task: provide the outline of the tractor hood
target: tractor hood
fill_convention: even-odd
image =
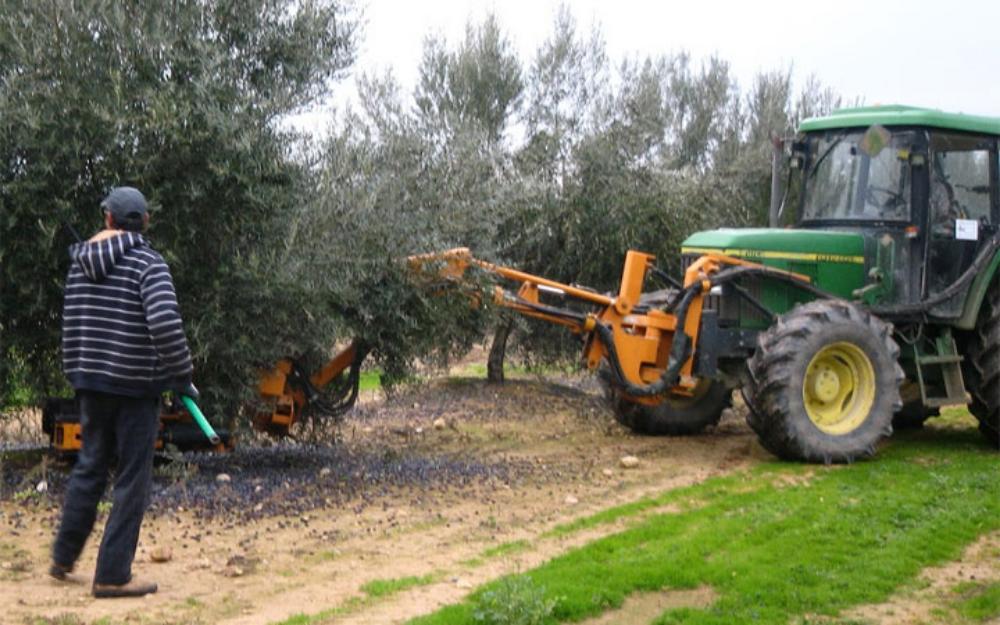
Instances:
[[[782,229],[721,229],[695,233],[682,242],[682,254],[720,253],[770,265],[777,261],[815,263],[842,263],[863,266],[865,262],[865,244],[863,236],[857,233],[822,230]]]

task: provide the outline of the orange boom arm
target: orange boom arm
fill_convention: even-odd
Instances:
[[[743,270],[761,272],[808,284],[808,276],[785,272],[721,254],[708,254],[696,260],[686,271],[683,284],[661,307],[643,301],[643,289],[648,273],[654,269],[654,255],[628,250],[617,295],[603,294],[477,259],[464,247],[446,251],[412,256],[406,259],[415,277],[426,288],[470,287],[466,274],[472,267],[498,278],[492,297],[496,304],[526,316],[561,325],[584,337],[583,359],[591,371],[607,365],[611,383],[625,400],[655,406],[668,394],[689,395],[699,382],[693,372],[704,299],[712,286]],[[308,406],[318,403],[319,391],[331,384],[337,384],[336,404],[320,406],[326,413],[340,414],[351,407],[357,397],[360,368],[368,349],[357,340],[335,355],[321,370],[309,376],[291,359],[281,359],[273,369],[262,373],[259,385],[260,396],[273,409],[254,420],[258,429],[285,435]],[[544,295],[573,299],[593,308],[585,312],[543,302]],[[481,301],[478,289],[470,293],[475,302]],[[516,291],[504,287],[503,282],[517,284]]]

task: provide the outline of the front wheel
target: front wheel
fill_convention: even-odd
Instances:
[[[723,411],[732,405],[732,390],[720,382],[703,378],[694,389],[691,396],[669,394],[662,398],[661,403],[652,406],[631,402],[614,392],[609,393],[616,420],[626,427],[637,433],[651,435],[668,435],[673,436],[698,434],[706,428],[717,424]]]
[[[824,299],[797,306],[759,336],[757,350],[748,362],[748,383],[743,392],[750,410],[746,419],[765,448],[784,459],[829,463],[846,462],[873,455],[880,440],[891,434],[893,414],[902,406],[899,389],[904,376],[897,362],[899,349],[892,337],[891,325],[847,302]]]

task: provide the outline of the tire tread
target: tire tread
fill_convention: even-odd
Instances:
[[[743,390],[744,398],[748,406],[747,423],[757,434],[761,443],[767,450],[784,459],[829,463],[850,462],[874,455],[878,441],[892,433],[891,415],[871,415],[882,420],[867,440],[820,441],[825,435],[816,427],[814,436],[802,435],[803,428],[795,420],[808,419],[806,415],[796,415],[789,405],[790,394],[801,391],[796,380],[803,372],[793,370],[794,356],[803,350],[805,341],[819,329],[832,324],[844,324],[865,327],[877,340],[893,365],[889,375],[877,376],[886,383],[875,390],[877,394],[888,393],[893,413],[903,407],[898,390],[905,376],[898,362],[899,348],[892,336],[893,330],[890,324],[847,302],[836,300],[818,300],[797,306],[759,336],[757,349],[747,364],[747,382]]]

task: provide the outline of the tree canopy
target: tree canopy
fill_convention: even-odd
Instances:
[[[572,353],[567,335],[540,324],[494,318],[493,311],[413,286],[402,259],[411,254],[468,245],[479,256],[567,282],[614,290],[626,249],[657,253],[661,266],[674,270],[680,241],[696,229],[764,223],[769,189],[771,136],[791,133],[800,118],[831,109],[839,99],[813,79],[795,93],[789,71],[762,73],[747,87],[738,84],[724,58],[695,61],[685,53],[610,60],[599,29],[582,33],[568,8],[558,11],[550,35],[529,60],[522,59],[495,17],[469,24],[460,42],[429,36],[419,63],[419,82],[409,94],[391,74],[358,76],[358,104],[333,112],[326,140],[312,144],[282,121],[324,97],[353,64],[360,20],[346,0],[22,1],[0,0],[0,216],[0,398],[16,384],[47,393],[59,387],[58,347],[61,288],[71,238],[63,223],[87,235],[99,226],[98,202],[113,185],[132,184],[146,192],[154,207],[151,238],[173,269],[195,355],[196,376],[213,407],[233,416],[255,387],[256,369],[285,354],[323,359],[335,343],[355,335],[366,340],[384,374],[399,379],[418,362],[442,360],[499,330],[501,346],[511,331],[521,357],[560,360]]]

